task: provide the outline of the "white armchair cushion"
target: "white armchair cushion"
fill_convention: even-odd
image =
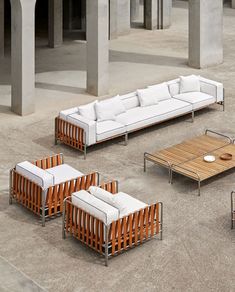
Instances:
[[[124,134],[126,132],[126,128],[125,125],[122,124],[115,121],[108,120],[106,121],[97,122],[96,127],[96,137],[97,141],[99,141],[107,139],[111,137],[112,137]]]
[[[97,198],[86,191],[83,190],[72,194],[72,204],[83,210],[93,216],[102,221],[105,225],[109,225],[113,222],[119,219],[119,211],[118,209],[113,207],[105,202]]]
[[[86,140],[85,142],[87,146],[88,146],[92,145],[96,143],[96,122],[88,119],[78,114],[73,114],[68,116],[68,122],[69,122],[80,127],[80,128],[84,129],[84,130],[86,134]]]
[[[78,113],[78,108],[76,107],[72,108],[69,109],[65,110],[64,110],[59,113],[59,117],[64,120],[67,121],[68,116],[75,113]]]
[[[180,93],[195,92],[200,92],[200,85],[199,76],[193,75],[189,75],[191,76],[180,76]]]
[[[54,185],[56,185],[75,179],[84,175],[84,174],[70,166],[66,164],[62,164],[52,168],[46,169],[46,172],[50,174],[54,177]]]
[[[155,89],[149,88],[145,88],[147,89],[138,89],[137,92],[139,99],[141,108],[142,107],[144,107],[154,105],[158,103],[158,101],[156,97],[156,93]]]
[[[122,101],[126,109],[127,110],[137,107],[141,106],[140,105],[139,99],[136,91],[134,92],[133,92],[120,96],[120,98]]]
[[[44,189],[44,190],[54,185],[54,179],[53,175],[31,163],[27,161],[25,161],[16,165],[16,172],[24,176]]]
[[[167,84],[167,83],[164,82],[164,83],[159,84],[150,86],[147,88],[153,89],[155,92],[155,98],[156,98],[158,102],[172,98],[171,97]]]
[[[96,112],[97,117],[98,121],[111,120],[115,120],[115,116],[122,113],[126,111],[125,107],[119,96],[119,95],[116,96],[103,101],[98,102],[95,106]]]
[[[78,107],[78,111],[80,114],[82,116],[90,120],[91,120],[95,121],[97,118],[96,116],[95,105],[98,101],[97,100],[93,102],[88,104],[84,105]]]

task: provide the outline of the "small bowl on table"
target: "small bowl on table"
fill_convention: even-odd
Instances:
[[[233,156],[233,155],[229,153],[225,153],[221,155],[220,158],[222,160],[227,160],[225,161],[232,160]]]
[[[203,158],[205,162],[210,163],[215,162],[216,159],[215,156],[211,155],[205,155],[207,156],[203,156],[205,157]]]

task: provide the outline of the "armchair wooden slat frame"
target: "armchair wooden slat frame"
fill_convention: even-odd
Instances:
[[[160,202],[154,204],[111,223],[110,225],[106,225],[100,220],[71,203],[71,197],[67,197],[64,201],[62,236],[65,240],[67,234],[71,235],[100,254],[105,256],[105,265],[108,266],[108,261],[109,257],[117,255],[124,251],[137,246],[145,242],[158,235],[160,235],[160,239],[162,239],[163,231],[163,204]],[[101,184],[100,187],[110,192],[115,195],[118,191],[118,181],[112,181],[110,182]]]
[[[231,194],[231,229],[235,228],[234,227],[235,217],[235,192],[234,190]]]
[[[84,189],[88,189],[92,185],[99,185],[99,173],[95,172],[67,181],[57,185],[52,186],[46,189],[43,188],[19,173],[18,174],[15,168],[10,170],[9,189],[9,203],[12,204],[13,200],[22,205],[28,209],[35,214],[41,217],[42,221],[42,226],[45,226],[45,222],[47,218],[52,218],[58,215],[61,215],[63,211],[63,202],[65,198],[69,196],[74,192]],[[64,162],[63,154],[59,154],[51,156],[33,162],[35,165],[43,169],[47,169],[53,167],[63,164]]]

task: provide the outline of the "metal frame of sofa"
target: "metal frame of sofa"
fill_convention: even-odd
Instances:
[[[72,204],[71,197],[67,197],[64,201],[62,236],[65,240],[67,234],[74,237],[100,254],[105,257],[105,265],[108,266],[108,259],[113,256],[117,255],[124,251],[137,246],[159,235],[161,240],[163,235],[163,205],[161,202],[150,205],[145,208],[113,222],[109,225],[105,225],[102,221],[94,217],[94,216]],[[118,181],[112,181],[110,182],[101,184],[100,187],[110,192],[114,195],[118,192]],[[138,225],[138,229],[134,227]]]
[[[74,192],[84,189],[88,189],[92,185],[99,185],[99,173],[95,172],[58,184],[45,189],[35,183],[24,176],[18,173],[15,168],[10,170],[9,183],[9,204],[12,204],[14,200],[25,207],[38,216],[42,219],[42,226],[45,226],[45,222],[47,218],[52,218],[62,214],[63,210],[63,202],[65,198],[69,196]],[[32,162],[37,166],[43,169],[47,169],[53,167],[64,164],[64,158],[62,153],[55,155],[51,156]]]
[[[55,119],[55,145],[57,145],[58,141],[62,142],[64,144],[76,149],[80,151],[84,154],[84,159],[86,159],[87,152],[87,148],[100,143],[120,137],[125,136],[125,145],[129,144],[128,143],[128,134],[165,122],[191,113],[192,118],[192,122],[194,122],[195,116],[195,112],[208,107],[212,105],[210,104],[191,111],[180,115],[177,115],[172,118],[160,121],[160,122],[150,124],[131,131],[126,132],[122,134],[113,136],[109,138],[99,141],[89,147],[86,143],[86,134],[85,130],[80,127],[62,119],[58,115]],[[225,90],[223,87],[223,101],[215,102],[215,104],[219,104],[223,107],[223,111],[225,111]],[[218,89],[216,86],[216,93],[218,96]],[[185,101],[187,103],[192,105],[192,103]],[[205,81],[200,81],[205,83]]]
[[[234,191],[232,192],[231,193],[231,229],[235,228],[234,227],[235,217],[235,191]]]

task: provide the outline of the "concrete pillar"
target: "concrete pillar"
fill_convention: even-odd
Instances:
[[[49,7],[48,8],[48,31],[49,47],[54,48],[62,45],[63,41],[63,1],[61,0],[49,0],[48,3]]]
[[[35,82],[35,4],[36,0],[11,0],[11,22],[12,20],[11,29],[11,69],[12,99],[11,103],[12,111],[20,115],[26,115],[34,112],[35,104],[34,98]]]
[[[109,4],[108,0],[87,0],[87,91],[92,94],[98,96],[108,94],[109,88],[109,29],[108,31],[109,24]]]
[[[130,14],[131,22],[137,19],[138,19],[140,11],[140,0],[130,0]]]
[[[149,30],[153,30],[158,28],[158,0],[145,0],[144,3],[144,24],[145,28]]]
[[[129,34],[130,32],[130,0],[118,0],[118,15],[117,25],[118,27],[118,35],[122,35]]]
[[[235,0],[232,0],[232,4],[231,2],[232,6],[232,8],[234,8],[235,10]]]
[[[86,0],[82,0],[81,3],[81,27],[83,31],[86,31]]]
[[[64,28],[68,30],[72,30],[73,26],[72,11],[73,7],[72,3],[73,4],[72,0],[66,0],[65,2],[64,0],[63,10],[64,26]]]
[[[4,0],[0,0],[0,58],[4,57],[4,49],[5,41],[4,24]]]
[[[159,29],[163,29],[168,28],[171,24],[171,22],[172,0],[145,0],[144,3],[144,10],[145,28],[150,30]]]
[[[222,37],[223,33],[223,4],[221,0],[189,0],[189,66],[196,68],[202,68],[211,66],[219,64],[223,62],[223,41]]]
[[[118,0],[109,0],[109,38],[112,39],[116,39],[118,35]]]

